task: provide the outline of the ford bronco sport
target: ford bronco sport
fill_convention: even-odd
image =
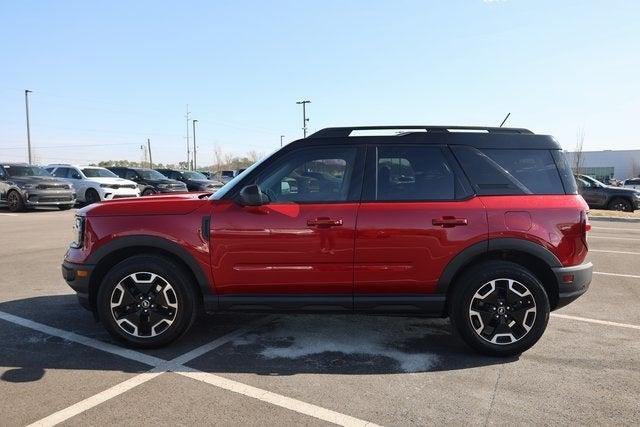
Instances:
[[[536,135],[525,129],[416,126],[390,127],[328,128],[290,144],[241,173],[213,195],[193,194],[154,196],[137,199],[109,201],[80,210],[75,220],[77,235],[62,264],[63,277],[76,292],[82,305],[93,311],[112,336],[130,346],[155,347],[167,344],[186,333],[199,311],[349,312],[449,317],[462,339],[480,353],[503,356],[521,353],[536,343],[546,328],[550,313],[583,295],[591,281],[592,265],[584,262],[587,252],[587,204],[577,193],[576,183],[557,142],[550,136]],[[396,129],[390,136],[370,133]]]

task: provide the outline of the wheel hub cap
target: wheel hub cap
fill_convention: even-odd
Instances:
[[[167,330],[175,320],[179,308],[175,289],[166,279],[154,273],[148,272],[139,272],[128,275],[119,282],[112,291],[110,302],[111,313],[116,323],[124,332],[135,337],[148,338],[156,336]]]
[[[529,333],[536,319],[536,305],[532,294],[528,288],[518,281],[505,278],[490,281],[481,286],[471,299],[469,310],[469,320],[474,330],[483,340],[500,345],[512,344],[520,340]]]

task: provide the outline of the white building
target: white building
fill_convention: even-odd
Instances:
[[[604,150],[602,151],[583,151],[582,156],[583,160],[581,169],[579,172],[596,178],[603,181],[609,178],[615,178],[619,180],[640,176],[640,150]],[[571,152],[564,152],[572,169],[575,169],[575,153]]]

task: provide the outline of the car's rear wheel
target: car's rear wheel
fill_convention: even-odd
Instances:
[[[85,194],[85,201],[87,205],[97,203],[101,201],[99,193],[94,189],[92,188],[88,188]]]
[[[114,266],[106,275],[98,291],[97,300],[97,307],[100,320],[111,335],[118,340],[130,346],[142,348],[151,348],[163,346],[177,339],[187,332],[196,317],[196,297],[185,270],[168,258],[152,255],[139,255],[127,259]]]
[[[489,261],[469,270],[456,281],[451,297],[450,312],[451,320],[455,328],[466,343],[478,352],[493,356],[512,356],[524,352],[536,343],[543,334],[549,319],[550,305],[545,289],[537,278],[528,270],[517,264],[504,261]]]
[[[7,195],[7,203],[8,207],[11,212],[16,212],[23,211],[25,208],[24,202],[21,195],[15,190],[11,190]]]
[[[630,212],[634,211],[633,210],[633,206],[631,202],[629,200],[622,198],[618,197],[611,200],[608,205],[608,209],[611,210]]]

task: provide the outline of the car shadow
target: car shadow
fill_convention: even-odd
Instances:
[[[517,358],[496,358],[479,355],[468,348],[452,331],[448,320],[410,317],[318,314],[286,314],[270,315],[266,322],[251,323],[267,316],[255,314],[222,313],[200,317],[186,336],[166,348],[140,351],[167,361],[248,325],[248,331],[188,363],[189,367],[212,373],[253,373],[259,375],[331,374],[344,375],[378,375],[459,370],[514,362]],[[3,366],[11,368],[0,377],[2,381],[18,382],[37,381],[49,369],[77,369],[114,370],[128,372],[141,372],[150,368],[145,365],[30,329],[0,319],[0,358]],[[0,303],[0,311],[62,330],[117,345],[89,312],[79,307],[75,295],[53,295],[4,302]]]

